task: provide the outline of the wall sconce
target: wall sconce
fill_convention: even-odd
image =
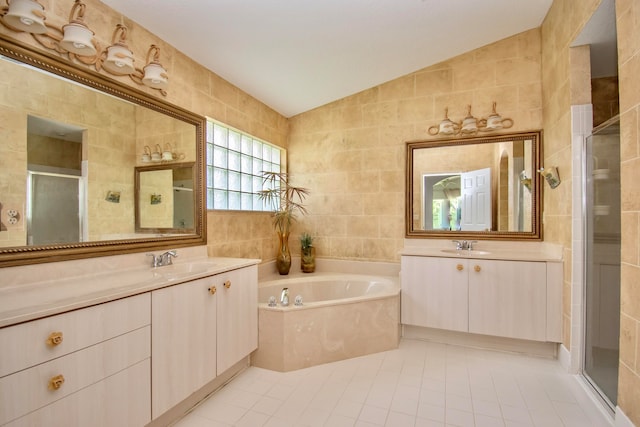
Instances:
[[[106,53],[106,58],[101,66],[111,73],[117,75],[126,75],[131,74],[135,71],[133,54],[126,44],[127,27],[121,24],[118,24],[115,29],[112,36],[112,45],[107,48]]]
[[[486,118],[477,119],[471,113],[471,105],[467,105],[467,114],[465,118],[457,122],[451,120],[448,116],[448,108],[445,108],[445,116],[439,125],[430,126],[427,132],[431,135],[440,135],[453,136],[461,134],[466,135],[474,135],[479,132],[495,131],[512,127],[514,123],[512,119],[508,118],[504,118],[496,112],[496,102],[493,102],[493,106],[492,113]]]
[[[531,187],[532,179],[527,177],[526,172],[524,170],[520,172],[519,177],[520,183],[530,191],[531,191]]]
[[[97,54],[97,51],[93,44],[92,40],[94,33],[84,22],[84,18],[85,4],[78,0],[76,0],[71,10],[68,24],[62,27],[64,36],[59,46],[71,53],[84,56],[93,56]],[[77,13],[77,16],[73,16]]]
[[[95,33],[84,22],[86,5],[80,0],[75,0],[71,9],[68,23],[61,27],[45,23],[45,7],[36,0],[6,0],[7,6],[0,6],[0,23],[12,31],[30,33],[35,41],[46,49],[51,50],[77,64],[93,67],[99,72],[103,70],[113,75],[130,77],[133,82],[159,91],[163,96],[167,95],[166,89],[168,85],[168,73],[159,60],[159,48],[154,44],[148,49],[146,66],[142,69],[136,68],[134,64],[135,60],[133,52],[127,46],[126,39],[128,30],[126,26],[118,24],[113,32],[111,45],[103,50],[94,37]]]
[[[537,170],[545,179],[551,188],[554,189],[560,185],[561,181],[556,167],[544,168],[544,167]]]
[[[155,45],[151,45],[147,54],[147,65],[143,68],[144,74],[142,81],[143,83],[151,88],[164,90],[168,85],[168,77],[166,69],[160,64],[159,59],[160,49]]]
[[[34,34],[43,34],[47,32],[47,28],[44,22],[46,18],[44,11],[44,6],[35,0],[7,0],[8,10],[4,17],[5,22],[13,29]]]

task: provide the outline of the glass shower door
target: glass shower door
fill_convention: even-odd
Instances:
[[[599,127],[586,141],[586,187],[585,202],[586,222],[585,245],[586,249],[585,276],[585,352],[583,373],[589,382],[610,406],[614,409],[617,401],[618,366],[619,362],[620,282],[621,217],[620,192],[620,138],[618,120]]]

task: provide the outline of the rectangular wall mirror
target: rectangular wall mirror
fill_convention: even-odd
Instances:
[[[195,172],[194,163],[182,163],[170,165],[161,165],[135,168],[135,198],[136,232],[143,233],[158,233],[189,234],[195,232],[194,212],[196,207],[194,195]]]
[[[187,246],[206,243],[203,175],[205,118],[137,89],[125,85],[103,75],[0,35],[0,72],[3,97],[0,101],[0,111],[4,120],[0,132],[0,267],[98,256],[158,248]],[[175,199],[180,199],[189,191],[188,207],[176,214],[181,217],[170,225],[139,226],[135,190],[136,167],[151,166],[173,171],[178,175],[186,172],[190,177],[172,185],[185,187]],[[172,193],[163,190],[165,208]],[[16,212],[10,222],[6,212]],[[158,151],[158,156],[144,156]]]
[[[541,179],[537,171],[541,166],[541,131],[485,137],[407,142],[406,206],[406,238],[490,239],[505,240],[541,240]]]

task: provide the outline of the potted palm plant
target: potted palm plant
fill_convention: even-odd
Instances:
[[[297,219],[296,214],[306,214],[306,209],[303,204],[304,200],[309,193],[308,189],[301,187],[297,187],[290,184],[289,177],[286,172],[262,172],[263,182],[265,188],[259,192],[260,199],[271,205],[273,212],[273,224],[279,239],[278,251],[276,258],[276,266],[278,271],[281,275],[285,275],[289,273],[291,265],[291,257],[288,240],[292,223]]]
[[[300,237],[301,249],[301,268],[302,272],[307,273],[311,273],[315,271],[315,249],[313,246],[313,237],[305,231]]]

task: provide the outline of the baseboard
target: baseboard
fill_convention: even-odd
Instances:
[[[636,427],[634,423],[627,417],[619,406],[616,407],[615,417],[615,421],[614,426],[617,427]]]
[[[558,360],[562,367],[566,372],[571,372],[571,354],[567,348],[562,344],[560,344],[559,347],[558,356]]]
[[[402,337],[410,339],[416,339],[469,347],[518,353],[534,356],[554,359],[558,357],[558,348],[559,344],[507,338],[444,330],[422,327],[407,325],[403,325],[402,330]]]

